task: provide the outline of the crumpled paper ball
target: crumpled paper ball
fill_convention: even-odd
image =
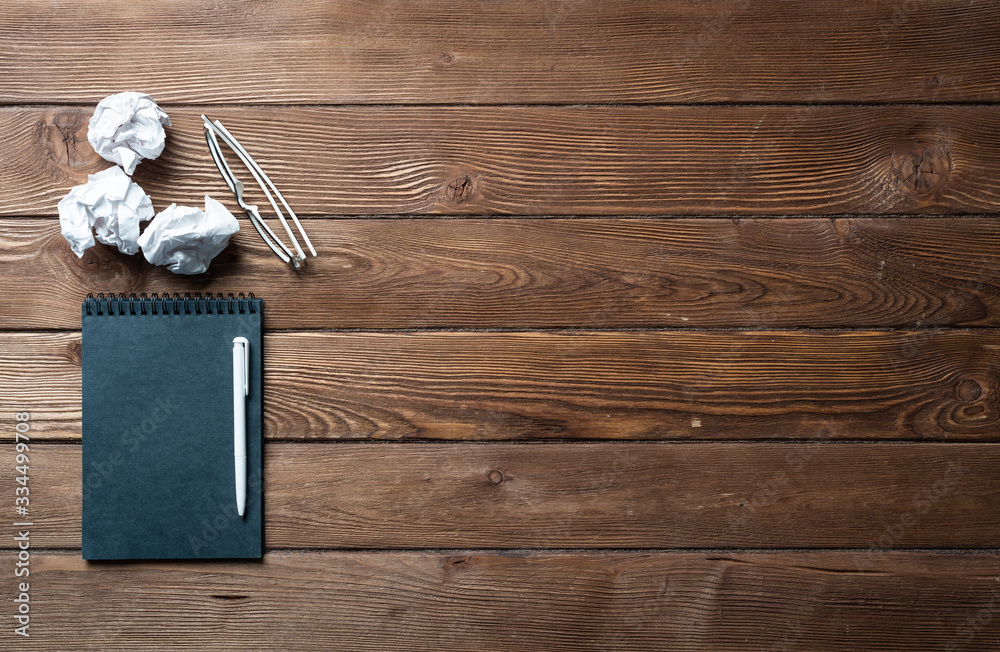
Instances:
[[[228,244],[231,235],[239,231],[239,222],[224,205],[206,195],[204,212],[197,208],[172,205],[156,215],[139,238],[139,244],[147,261],[158,266],[166,265],[170,271],[179,274],[191,275],[205,272],[211,262]]]
[[[131,180],[120,167],[116,166],[88,176],[88,183],[74,188],[59,202],[58,207],[62,233],[76,255],[82,257],[85,251],[95,244],[93,229],[99,242],[116,246],[121,252],[132,255],[139,251],[139,224],[153,218],[154,212],[151,200],[136,183]]]
[[[164,149],[165,137],[163,126],[171,124],[168,116],[149,95],[133,92],[123,92],[105,98],[99,102],[89,122],[88,140],[98,154],[107,160],[122,166],[127,174],[131,175],[140,160],[157,158]]]

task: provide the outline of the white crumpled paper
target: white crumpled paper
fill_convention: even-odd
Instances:
[[[122,253],[135,254],[139,249],[139,224],[153,218],[154,212],[150,198],[125,173],[120,167],[116,166],[88,176],[88,183],[71,189],[58,205],[62,233],[76,255],[82,257],[85,251],[95,244],[93,229],[99,242],[116,246]]]
[[[164,149],[165,137],[163,126],[171,124],[168,116],[149,95],[133,92],[123,92],[105,98],[99,102],[89,123],[88,140],[98,154],[107,160],[122,166],[127,174],[131,175],[140,160],[157,158]]]
[[[146,260],[153,264],[161,266],[165,265],[174,273],[190,275],[203,273],[207,270],[212,259],[226,247],[231,235],[239,231],[239,222],[224,205],[206,195],[204,212],[197,208],[171,205],[157,215],[138,239]]]

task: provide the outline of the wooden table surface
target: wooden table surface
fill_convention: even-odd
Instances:
[[[498,2],[297,0],[192,2],[0,0],[0,614],[0,649],[566,650],[997,650],[1000,645],[1000,276],[1000,3],[964,0],[664,1],[551,0]],[[252,291],[265,300],[265,539],[263,562],[90,564],[80,558],[81,462],[80,300],[89,292],[166,293]],[[87,122],[100,98],[126,89],[151,93],[170,115],[166,151],[134,174],[156,207],[201,204],[207,192],[237,209],[203,146],[199,115],[221,119],[255,155],[303,219],[320,255],[298,274],[279,262],[242,218],[243,229],[203,276],[181,277],[99,244],[78,260],[61,236],[55,204],[72,187],[107,165],[87,143]],[[30,639],[16,635],[15,424],[22,411],[30,418]]]

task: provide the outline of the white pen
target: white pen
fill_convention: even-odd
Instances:
[[[233,341],[233,387],[234,409],[234,444],[236,501],[239,516],[244,517],[246,501],[246,475],[247,471],[246,458],[246,398],[249,392],[249,341],[243,337],[236,337]]]

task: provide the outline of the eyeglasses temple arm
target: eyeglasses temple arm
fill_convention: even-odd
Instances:
[[[255,229],[271,250],[285,262],[293,264],[294,267],[299,268],[298,261],[292,262],[293,254],[260,217],[255,206],[247,204],[242,197],[242,183],[236,178],[221,152],[214,129],[210,128],[211,123],[203,116],[206,122],[206,140],[212,158],[227,185],[236,197],[237,202],[247,215]]]
[[[305,256],[295,236],[269,190],[269,186],[277,191],[269,179],[266,185],[262,177],[267,178],[261,169],[247,152],[218,120],[211,124],[219,137],[231,147],[247,168],[264,193],[275,212],[285,231],[296,251],[296,261],[304,260]]]
[[[268,184],[289,214],[313,256],[316,257],[317,253],[293,210],[289,205],[279,190],[263,170],[230,132],[217,120],[213,123],[228,140],[228,142],[238,154],[241,154],[246,157],[245,162],[249,162],[264,181]],[[281,213],[272,200],[271,203],[280,217]],[[294,236],[289,230],[289,236],[294,240]],[[270,194],[267,199],[271,199]]]

